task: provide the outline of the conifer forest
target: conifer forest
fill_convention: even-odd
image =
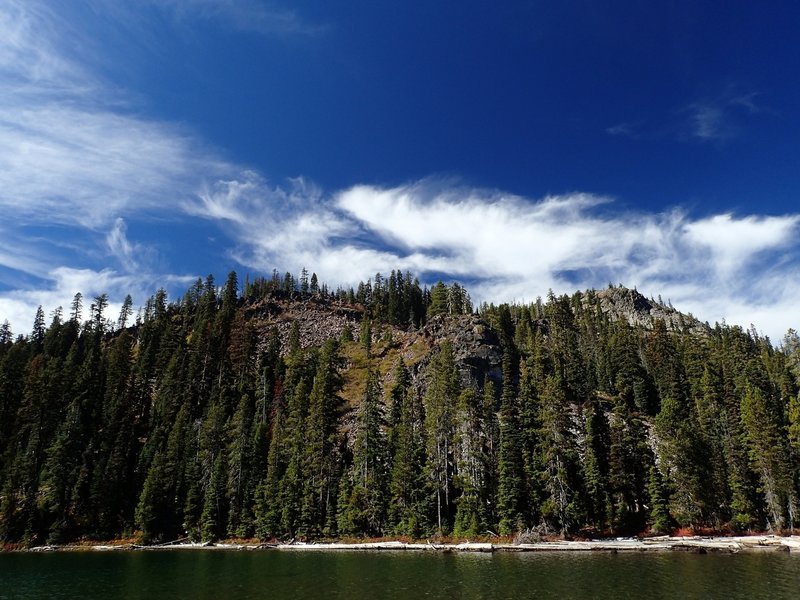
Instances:
[[[530,304],[473,305],[465,288],[457,283],[424,287],[409,273],[379,274],[353,289],[330,289],[306,270],[240,281],[233,272],[221,286],[209,276],[174,300],[160,289],[137,311],[128,296],[119,314],[109,314],[108,297],[75,297],[70,307],[46,316],[40,307],[30,332],[15,334],[6,322],[0,330],[0,542],[27,545],[134,537],[148,544],[179,539],[214,540],[235,537],[268,540],[451,536],[463,538],[531,533],[559,536],[660,534],[682,528],[715,532],[788,531],[800,525],[800,337],[792,330],[776,344],[752,328],[703,323],[666,303],[620,286],[540,299]]]

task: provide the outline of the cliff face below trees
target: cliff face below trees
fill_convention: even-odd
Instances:
[[[115,329],[103,315],[103,302],[94,303],[90,320],[55,318],[48,328],[38,316],[31,336],[0,339],[0,540],[28,544],[133,535],[150,542],[176,539],[211,540],[234,536],[269,539],[504,534],[548,535],[666,533],[677,527],[731,531],[782,530],[798,524],[800,444],[799,343],[782,348],[737,327],[700,325],[694,318],[623,287],[578,293],[528,305],[484,305],[476,314],[463,287],[455,285],[422,289],[409,275],[393,274],[350,290],[332,292],[302,278],[248,282],[240,295],[234,273],[222,289],[200,280],[180,302],[168,303],[163,292],[154,296],[131,327],[122,314]]]
[[[381,362],[388,357],[395,359],[400,355],[420,379],[418,387],[421,394],[425,392],[424,375],[433,355],[429,352],[445,340],[452,345],[462,385],[483,388],[483,381],[490,380],[499,388],[502,383],[502,349],[499,335],[487,318],[473,314],[439,314],[431,317],[420,329],[384,325],[371,332],[371,342],[380,350],[376,358]],[[304,348],[319,347],[329,338],[341,339],[343,332],[347,329],[357,338],[365,316],[365,307],[359,304],[353,305],[341,300],[318,297],[310,297],[300,301],[269,298],[246,307],[246,314],[258,333],[259,347],[263,349],[272,330],[277,330],[284,354],[288,352],[290,332],[294,323],[298,325],[300,345]],[[612,321],[621,321],[651,331],[659,320],[663,322],[668,330],[686,330],[703,335],[708,333],[708,326],[674,308],[643,296],[638,291],[622,287],[586,292],[582,297],[585,306],[595,305]],[[546,335],[548,324],[547,319],[535,319],[535,326]],[[382,344],[386,335],[392,339],[391,345]],[[385,366],[382,371],[389,373],[389,367]]]
[[[434,315],[421,329],[395,327],[380,323],[370,332],[371,343],[375,350],[374,357],[377,363],[385,362],[387,357],[394,360],[401,356],[415,375],[422,378],[432,357],[431,351],[446,340],[454,347],[454,357],[464,386],[482,386],[487,377],[499,386],[502,380],[501,366],[502,354],[499,337],[487,320],[474,314],[447,315]],[[301,348],[321,347],[328,338],[341,339],[346,329],[353,337],[358,337],[365,318],[365,308],[361,305],[350,305],[345,302],[317,297],[311,297],[298,302],[271,298],[246,307],[245,314],[257,333],[259,349],[265,347],[272,331],[276,331],[284,352],[288,352],[292,326],[297,326]],[[391,365],[386,364],[381,370],[389,373]],[[424,393],[425,386],[420,381],[420,393]]]

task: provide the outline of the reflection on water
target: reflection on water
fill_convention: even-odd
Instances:
[[[96,553],[0,554],[0,598],[76,598],[99,597],[157,599],[182,597],[203,599],[294,598],[498,598],[746,598],[800,598],[800,555],[780,552],[700,555],[677,553],[649,554],[614,554],[594,553],[450,554],[399,552],[286,552],[276,551],[236,552],[197,550]]]

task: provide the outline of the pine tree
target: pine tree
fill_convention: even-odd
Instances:
[[[427,445],[429,474],[435,493],[437,528],[438,532],[446,532],[450,529],[451,504],[453,498],[453,464],[452,460],[454,429],[454,410],[460,390],[460,383],[454,361],[452,346],[446,341],[440,345],[439,350],[430,366],[431,380],[425,399],[425,427],[427,435]]]
[[[298,531],[300,516],[304,475],[303,468],[304,438],[309,407],[309,399],[310,385],[306,380],[302,380],[294,387],[288,409],[288,415],[285,430],[286,446],[286,461],[283,467],[279,461],[279,455],[274,451],[278,448],[275,444],[278,440],[271,443],[269,468],[266,481],[271,482],[277,474],[272,470],[274,465],[275,471],[283,470],[279,483],[277,508],[280,510],[279,531],[293,536]]]
[[[227,459],[225,441],[225,409],[221,403],[213,403],[202,423],[199,433],[198,462],[200,469],[200,477],[201,487],[204,491],[204,498],[199,523],[202,540],[215,540],[223,537],[226,531],[228,508],[225,493],[226,483],[225,468]]]
[[[253,525],[252,500],[256,483],[252,477],[254,454],[252,429],[253,425],[253,407],[251,398],[246,394],[241,397],[236,411],[227,423],[228,449],[228,456],[226,493],[230,508],[228,522],[228,534],[243,537],[247,537],[253,533]]]
[[[703,472],[705,465],[700,459],[702,452],[696,429],[692,424],[690,411],[686,399],[669,396],[661,397],[661,409],[655,421],[655,430],[658,437],[659,450],[663,463],[661,467],[666,477],[671,499],[670,511],[681,526],[694,526],[701,522],[704,509],[702,502],[704,496],[701,488],[704,484]]]
[[[500,426],[496,409],[496,398],[495,387],[492,381],[487,379],[484,384],[481,408],[484,426],[483,452],[484,460],[484,483],[480,490],[482,512],[487,529],[495,527],[498,521],[497,506],[500,435]]]
[[[356,415],[355,434],[352,465],[346,478],[347,482],[346,492],[343,499],[346,503],[339,507],[341,513],[339,528],[343,533],[379,536],[383,533],[386,521],[387,487],[388,482],[386,441],[382,426],[384,420],[381,409],[380,392],[380,385],[377,371],[370,371],[367,376],[367,383],[364,395]]]
[[[186,429],[188,425],[188,411],[183,407],[178,413],[165,448],[157,452],[147,472],[136,509],[135,520],[142,533],[142,541],[149,542],[170,537],[175,534],[177,524],[182,522],[177,517],[178,508],[176,504],[177,472],[182,461]]]
[[[509,534],[524,529],[526,525],[525,519],[524,496],[525,487],[523,477],[522,441],[520,435],[519,411],[514,393],[508,391],[509,386],[505,383],[509,379],[504,377],[504,391],[500,411],[499,428],[498,487],[498,497],[497,502],[500,534]]]
[[[793,485],[787,450],[781,430],[782,426],[774,411],[770,410],[765,396],[760,389],[751,385],[746,390],[742,399],[741,416],[749,449],[750,460],[761,481],[760,490],[764,493],[768,518],[767,527],[771,530],[779,531],[784,527],[792,525],[797,514],[797,496]]]
[[[339,472],[338,465],[338,456],[340,443],[338,427],[341,400],[338,394],[343,384],[339,372],[341,365],[337,341],[331,338],[323,346],[309,400],[309,409],[305,432],[305,445],[302,459],[303,487],[303,497],[301,511],[301,520],[303,533],[310,536],[335,533],[335,524],[330,521],[331,514],[335,515]]]
[[[657,535],[666,534],[672,530],[671,519],[668,510],[668,502],[661,474],[657,467],[652,465],[650,471],[648,487],[648,491],[650,498],[650,508],[651,532]]]
[[[424,410],[419,398],[412,390],[408,371],[401,360],[395,369],[394,384],[390,392],[393,414],[400,408],[399,419],[395,416],[390,434],[389,445],[392,461],[388,523],[396,534],[418,537],[429,529],[429,509],[430,480],[425,476],[426,468],[426,445],[424,423]]]
[[[33,345],[34,351],[40,351],[43,343],[45,334],[45,321],[44,312],[41,305],[37,309],[36,313],[30,338],[30,340]]]
[[[466,389],[460,394],[455,419],[456,424],[454,446],[455,485],[461,492],[456,502],[457,506],[453,530],[455,535],[462,536],[478,535],[486,529],[486,517],[482,494],[487,480],[486,471],[487,461],[485,453],[486,433],[482,400],[473,389]]]
[[[587,493],[589,522],[601,530],[607,529],[609,523],[610,503],[608,492],[609,458],[609,448],[610,444],[608,423],[602,408],[596,399],[591,399],[585,414],[585,434],[584,483]]]
[[[543,521],[566,535],[583,521],[583,508],[580,502],[580,493],[578,473],[579,468],[576,444],[570,428],[570,415],[563,383],[557,376],[547,376],[540,398],[540,409],[539,420],[541,427],[539,434],[540,445],[538,450],[539,460],[543,470],[541,474],[546,497],[541,508]]]
[[[82,430],[80,402],[74,401],[70,405],[53,442],[47,451],[47,458],[43,466],[40,490],[39,507],[48,514],[47,520],[52,521],[48,537],[48,543],[61,543],[73,533],[70,528],[75,526],[75,522],[73,490],[81,460],[83,431]]]
[[[454,349],[447,341],[426,357],[424,342],[403,345],[403,356],[414,356],[414,374],[399,360],[383,405],[378,374],[385,371],[384,355],[370,356],[365,396],[348,407],[339,399],[354,390],[363,356],[349,341],[343,351],[355,364],[341,363],[332,341],[319,349],[309,329],[301,347],[300,319],[292,322],[283,357],[280,340],[288,326],[272,321],[275,302],[287,314],[281,278],[246,280],[242,299],[234,272],[219,290],[211,277],[199,280],[175,303],[161,289],[148,300],[133,324],[131,299],[127,298],[112,328],[104,293],[94,298],[83,322],[81,294],[76,294],[66,319],[57,308],[48,327],[40,309],[30,335],[13,338],[9,325],[0,326],[0,540],[29,544],[112,537],[140,529],[143,540],[208,539],[255,533],[263,539],[337,534],[421,536],[450,531],[469,536],[492,529],[511,533],[537,524],[569,534],[584,526],[624,534],[667,531],[676,524],[736,531],[787,530],[797,524],[800,447],[800,342],[792,331],[778,348],[757,332],[723,324],[696,336],[693,323],[674,312],[671,323],[656,322],[651,330],[612,320],[592,291],[527,305],[479,307],[489,326],[475,320],[475,333],[484,335],[487,353],[464,363],[488,374],[485,382],[468,381],[469,370],[457,368]],[[412,276],[396,270],[359,286],[360,311],[366,328],[382,323],[383,332],[424,324],[428,303],[433,315],[469,312],[467,291],[457,284],[422,290]],[[299,285],[289,276],[287,294],[327,294],[313,275],[306,291],[301,273]],[[355,303],[355,292],[338,289],[335,300]],[[443,329],[431,326],[420,335],[435,339]],[[500,336],[501,364],[497,365],[493,335]],[[492,381],[502,369],[502,387],[498,395]],[[388,345],[385,354],[394,357],[399,345]]]
[[[513,340],[514,336],[514,328],[508,306],[502,305],[499,312],[499,326],[503,350],[502,371],[503,375],[499,427],[500,444],[498,462],[498,498],[497,502],[500,534],[507,534],[522,530],[526,525],[525,492],[523,450],[519,408],[516,386],[518,376],[517,355]]]
[[[431,288],[430,297],[430,303],[427,309],[427,317],[443,314],[449,314],[449,295],[447,286],[441,281],[439,281]]]
[[[640,415],[632,412],[630,403],[622,396],[615,397],[609,429],[609,471],[608,480],[610,497],[613,513],[613,528],[623,533],[639,532],[644,526],[645,507],[648,503],[647,488],[649,469],[653,462]]]
[[[225,469],[225,457],[223,453],[218,453],[214,460],[211,474],[205,494],[202,513],[200,520],[201,536],[204,541],[213,541],[222,537],[226,526]]]

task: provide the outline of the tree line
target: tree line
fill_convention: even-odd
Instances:
[[[452,340],[441,338],[418,365],[375,350],[393,342],[380,331],[414,331],[430,320],[473,313],[468,293],[458,284],[422,288],[410,274],[379,275],[355,289],[331,291],[305,270],[298,276],[246,279],[241,294],[235,272],[218,288],[211,277],[192,286],[180,300],[169,302],[163,289],[150,298],[135,318],[129,298],[114,323],[106,317],[107,297],[95,298],[85,319],[79,294],[66,317],[56,310],[48,326],[40,308],[31,333],[14,339],[7,324],[0,328],[0,540],[30,544],[136,535],[149,542],[184,538],[211,540],[234,536],[273,539],[367,536],[491,535],[530,531],[564,535],[666,532],[678,526],[736,531],[787,530],[798,524],[800,433],[800,338],[791,330],[779,349],[755,332],[724,324],[702,330],[656,321],[650,329],[607,317],[594,291],[549,298],[529,305],[484,305],[469,323],[496,331],[502,358],[499,371],[477,381],[467,375]],[[313,298],[353,304],[364,311],[359,336],[347,331],[317,347],[303,347],[297,321],[283,344],[276,328],[262,333],[248,316],[247,308],[267,297],[293,303]],[[359,398],[343,398],[344,379],[357,359],[366,368]]]

